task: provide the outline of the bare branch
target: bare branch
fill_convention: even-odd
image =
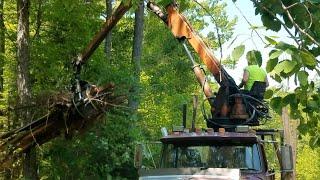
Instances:
[[[292,4],[289,6],[288,6],[283,10],[287,10],[299,4],[302,4],[299,2],[295,2],[297,3]]]
[[[243,13],[240,9],[233,0],[233,3],[242,16],[250,26],[250,27],[254,27],[253,26],[247,18],[245,17]],[[252,29],[257,35],[264,44],[267,44],[262,38],[258,32],[257,33],[256,29]],[[252,38],[252,34],[251,32],[251,36]]]

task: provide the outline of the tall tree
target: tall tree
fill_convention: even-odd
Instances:
[[[111,55],[112,41],[112,31],[110,31],[107,35],[105,39],[105,49],[106,57],[110,60]],[[112,0],[106,0],[106,19],[107,21],[110,17],[112,13]]]
[[[3,69],[5,53],[5,33],[4,16],[4,0],[0,0],[0,92],[3,92]],[[11,177],[11,172],[8,170],[6,170],[5,174],[5,178],[8,179]]]
[[[5,33],[4,16],[4,8],[3,10],[4,4],[4,0],[0,0],[0,92],[4,91],[3,90],[3,76],[2,78],[3,72],[4,55],[5,53]]]
[[[129,105],[133,110],[137,110],[139,103],[139,97],[138,99],[139,93],[139,87],[140,77],[141,67],[142,47],[143,37],[144,17],[144,3],[145,2],[141,1],[138,6],[136,11],[135,12],[135,18],[134,33],[133,46],[132,57],[132,61],[134,69],[134,82],[133,86],[131,90],[132,95],[130,99],[129,100]]]
[[[29,45],[29,12],[30,0],[18,0],[17,3],[18,25],[17,28],[17,88],[19,99],[19,104],[24,106],[30,102],[31,98],[31,88],[29,78],[29,62],[30,58]],[[31,147],[25,155],[23,162],[23,174],[26,179],[37,179],[37,169],[36,150]],[[31,119],[30,112],[27,108],[19,113],[19,119],[25,124],[29,123]]]
[[[40,34],[41,20],[43,12],[42,11],[42,2],[43,4],[42,0],[37,0],[36,16],[36,27],[34,37],[37,38],[41,35]]]

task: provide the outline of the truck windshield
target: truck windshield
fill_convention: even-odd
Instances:
[[[257,144],[251,145],[247,145],[216,146],[209,145],[207,146],[177,146],[170,144],[164,146],[161,166],[164,168],[191,168],[195,167],[204,168],[235,168],[244,170],[248,170],[261,171],[261,162]]]

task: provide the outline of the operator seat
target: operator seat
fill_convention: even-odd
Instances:
[[[264,94],[266,90],[266,82],[255,81],[250,91],[249,90],[249,95],[261,102],[253,101],[251,101],[252,105],[254,105],[258,111],[259,111],[265,114],[264,116],[265,118],[269,118],[270,116],[268,115],[269,111],[267,107],[267,106],[263,105],[265,104],[264,98]],[[262,102],[263,104],[260,103]]]
[[[264,94],[266,90],[266,82],[256,81],[255,81],[249,93],[249,95],[261,101],[262,100],[264,99]]]

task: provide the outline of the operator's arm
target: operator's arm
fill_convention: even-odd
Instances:
[[[247,82],[249,78],[249,72],[246,70],[244,70],[243,77],[241,83],[239,84],[239,88],[242,88]]]

